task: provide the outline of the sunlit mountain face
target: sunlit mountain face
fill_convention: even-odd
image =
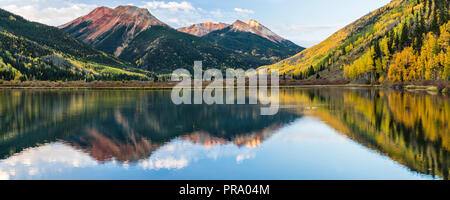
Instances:
[[[178,28],[177,30],[181,32],[183,32],[200,37],[204,36],[214,31],[226,28],[227,27],[231,25],[229,24],[228,24],[217,22],[219,23],[211,22],[206,22],[202,23],[196,24],[186,27]]]
[[[107,52],[119,56],[122,52],[137,35],[153,26],[161,26],[170,27],[159,20],[146,9],[130,6],[119,6],[115,8],[100,7],[95,9],[87,15],[76,19],[73,21],[59,27],[60,29],[64,30],[83,41],[94,46],[102,47]],[[116,35],[122,35],[114,41],[104,39]],[[105,45],[106,42],[111,42],[115,44]]]
[[[446,122],[450,119],[450,108],[448,97],[389,91],[340,89],[286,89],[280,91],[281,111],[275,116],[260,116],[260,105],[174,105],[170,100],[170,91],[50,91],[2,90],[0,110],[0,179],[7,179],[271,179],[448,179],[449,165],[449,127]]]

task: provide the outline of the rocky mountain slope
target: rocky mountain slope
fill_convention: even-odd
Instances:
[[[268,63],[273,63],[289,57],[305,49],[297,45],[292,42],[281,37],[273,32],[265,26],[254,20],[250,20],[246,22],[238,20],[226,28],[214,31],[203,37],[219,45],[247,55],[250,55],[258,58]]]
[[[73,21],[59,27],[60,29],[85,42],[101,50],[119,57],[122,53],[122,52],[135,37],[141,32],[146,30],[152,26],[168,26],[149,13],[147,9],[140,8],[132,6],[120,6],[113,9],[112,8],[102,7],[97,8],[87,15],[79,18]]]

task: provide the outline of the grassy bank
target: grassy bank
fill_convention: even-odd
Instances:
[[[104,88],[111,89],[171,89],[179,83],[177,82],[163,82],[141,81],[94,81],[90,82],[78,81],[74,81],[64,82],[60,81],[56,82],[46,81],[29,81],[25,82],[15,81],[0,81],[0,88],[45,88],[49,89],[53,88],[58,89],[77,89],[89,88],[100,89]],[[281,80],[278,85],[283,88],[300,87],[373,87],[373,85],[355,84],[351,84],[347,82],[343,81],[326,81],[322,80],[318,81],[285,81]],[[203,87],[209,86],[210,82],[203,82]],[[248,80],[246,82],[246,86],[250,86]],[[269,79],[268,84],[270,88],[271,83]]]
[[[101,88],[110,89],[147,89],[145,88],[154,89],[169,89],[173,88],[176,84],[175,82],[163,82],[141,81],[94,81],[90,82],[80,81],[74,81],[64,82],[60,81],[56,82],[46,81],[29,81],[25,82],[11,81],[0,81],[0,88],[38,88],[53,89],[51,88],[60,89],[90,89],[88,88],[97,89],[103,89]]]
[[[74,81],[64,82],[60,81],[56,82],[46,81],[28,81],[24,82],[16,81],[0,81],[0,88],[21,89],[118,89],[141,90],[160,90],[171,89],[179,83],[177,82],[163,82],[141,81],[94,81],[90,82],[80,81]],[[413,84],[405,85],[390,85],[386,84],[380,85],[358,84],[354,84],[347,81],[308,80],[300,81],[284,80],[280,80],[279,85],[280,88],[299,88],[322,87],[362,87],[385,88],[390,88],[410,90],[417,91],[421,90],[425,91],[449,93],[449,87],[448,83],[442,83],[442,82],[434,84],[429,83],[421,85],[422,84],[412,85]],[[204,82],[203,87],[209,86],[210,82]],[[272,84],[268,80],[268,87]],[[246,86],[250,85],[249,84],[247,79]]]

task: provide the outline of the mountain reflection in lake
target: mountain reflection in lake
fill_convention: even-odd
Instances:
[[[0,90],[0,179],[305,179],[448,179],[449,170],[450,126],[450,99],[443,96],[368,89],[334,89],[285,89],[280,91],[281,110],[276,116],[260,116],[260,105],[173,105],[170,99],[170,91],[136,91],[76,90],[72,91],[58,90]]]

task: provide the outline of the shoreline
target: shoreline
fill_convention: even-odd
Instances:
[[[27,82],[4,82],[0,82],[0,89],[43,89],[66,90],[171,90],[180,82],[156,82],[134,81],[103,81],[85,82],[81,81],[63,82],[51,82],[47,81]],[[424,91],[448,93],[448,86],[440,89],[435,85],[406,84],[400,88],[393,87],[389,85],[384,85],[380,84],[376,85],[368,84],[356,84],[343,81],[330,81],[323,80],[319,81],[280,81],[279,86],[280,89],[298,88],[385,88],[398,89],[408,91]],[[205,82],[202,87],[203,88],[207,87],[209,83]],[[271,88],[270,82],[269,80],[267,88]],[[247,82],[245,89],[250,87]],[[223,86],[224,87],[215,87],[224,89],[227,87]]]
[[[65,89],[69,90],[71,89],[75,90],[82,89],[97,89],[126,90],[170,90],[174,88],[179,83],[171,82],[162,82],[158,83],[148,82],[141,82],[119,83],[110,82],[94,83],[93,84],[89,83],[73,83],[69,82],[63,83],[58,83],[50,82],[44,84],[40,83],[22,84],[0,84],[0,89]],[[311,88],[326,87],[328,88],[333,87],[348,88],[352,87],[371,88],[377,88],[384,87],[381,85],[357,84],[306,84],[280,83],[278,87],[281,88]],[[201,88],[206,88],[209,83],[205,83]],[[221,88],[225,89],[227,86],[220,87],[219,85],[217,88]],[[268,88],[272,87],[269,82],[267,86]],[[249,88],[252,87],[246,84],[245,88]],[[186,86],[187,89],[190,86]],[[235,85],[234,88],[238,88]],[[195,86],[190,88],[196,88]]]
[[[47,89],[52,90],[50,89],[59,90],[83,90],[81,89],[90,90],[171,90],[174,88],[172,87],[4,87],[0,86],[0,90],[3,89],[30,89],[28,90],[37,89]],[[353,88],[382,88],[382,86],[377,85],[373,86],[369,85],[299,85],[295,86],[279,86],[280,89],[301,88]],[[219,88],[226,89],[226,87],[213,87],[215,88]],[[244,87],[247,88],[251,88],[248,86]],[[190,88],[195,89],[195,86]],[[268,86],[269,89],[272,86]],[[233,88],[237,89],[237,86]],[[206,87],[202,87],[203,89]]]
[[[16,89],[31,90],[172,90],[174,87],[138,87],[121,86],[119,87],[115,86],[107,87],[109,86],[91,87],[93,86],[85,87],[54,87],[22,86],[24,87],[18,86],[0,86],[0,90]],[[282,89],[308,88],[363,88],[392,89],[396,88],[387,87],[382,85],[375,85],[353,84],[348,84],[344,85],[284,85],[280,85],[279,88]],[[421,86],[415,86],[412,88],[404,88],[399,90],[412,91],[436,91],[435,87]],[[226,89],[228,87],[213,87],[218,88]],[[250,88],[248,85],[244,88]],[[272,86],[267,86],[268,88],[272,88]],[[194,89],[197,87],[192,87],[190,88]],[[238,87],[233,87],[236,89]],[[201,87],[204,89],[205,87]]]

